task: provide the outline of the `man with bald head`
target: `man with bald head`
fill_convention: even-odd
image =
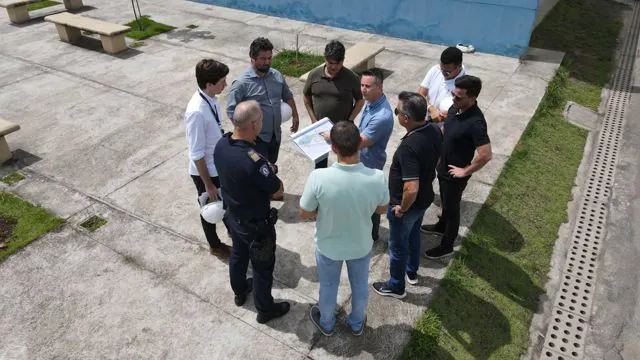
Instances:
[[[237,104],[234,110],[232,121],[234,128],[233,133],[227,133],[218,141],[214,153],[214,160],[217,166],[221,187],[221,193],[226,212],[223,220],[228,227],[231,234],[233,244],[229,261],[230,280],[235,296],[234,303],[238,306],[243,306],[250,291],[254,290],[254,301],[257,312],[257,322],[264,323],[287,313],[291,307],[288,302],[275,302],[271,294],[275,258],[276,240],[275,223],[277,219],[277,210],[270,207],[270,199],[274,196],[282,195],[284,191],[282,181],[276,176],[273,165],[262,155],[255,150],[256,140],[262,129],[262,112],[258,103],[252,99]],[[246,278],[249,260],[251,261],[254,279]]]

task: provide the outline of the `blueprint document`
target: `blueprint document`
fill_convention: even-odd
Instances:
[[[323,159],[327,157],[330,150],[330,144],[328,144],[320,133],[331,130],[333,123],[326,117],[291,135],[292,140],[305,155],[315,162]]]

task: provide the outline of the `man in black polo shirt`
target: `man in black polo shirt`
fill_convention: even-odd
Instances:
[[[454,242],[458,234],[460,222],[460,205],[463,192],[471,175],[491,160],[492,154],[490,140],[487,133],[487,126],[485,118],[476,101],[481,89],[481,81],[478,77],[466,75],[455,80],[455,89],[452,94],[454,105],[449,109],[448,116],[444,124],[444,135],[442,156],[437,169],[442,203],[442,215],[436,224],[422,226],[421,231],[428,233],[435,233],[441,235],[441,241],[440,245],[425,252],[426,258],[435,259],[452,254]],[[473,157],[477,150],[477,156]]]
[[[393,157],[389,175],[390,206],[387,213],[390,226],[389,248],[390,252],[390,279],[385,282],[377,282],[372,285],[375,291],[382,296],[389,296],[401,299],[405,297],[405,280],[412,284],[418,284],[417,270],[419,266],[420,252],[420,226],[425,212],[432,202],[434,197],[432,183],[435,177],[435,168],[441,153],[441,131],[433,125],[424,121],[427,111],[426,99],[417,93],[401,92],[395,112],[400,123],[407,131]]]
[[[360,79],[354,72],[343,66],[346,51],[344,45],[338,41],[333,40],[326,45],[324,54],[325,60],[325,65],[312,71],[308,77],[303,90],[304,102],[312,123],[327,117],[334,123],[345,120],[353,122],[355,118],[361,110],[364,104],[360,86]],[[316,163],[316,168],[326,168],[328,164],[327,158]]]

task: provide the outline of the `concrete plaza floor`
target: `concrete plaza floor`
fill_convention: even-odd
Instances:
[[[187,173],[186,143],[181,115],[196,86],[193,67],[200,58],[212,57],[230,66],[229,82],[249,64],[248,45],[257,36],[267,36],[278,49],[294,47],[297,34],[303,50],[321,52],[328,39],[339,39],[349,46],[361,41],[383,44],[387,49],[376,58],[377,66],[390,72],[384,88],[393,106],[401,90],[415,91],[429,67],[437,63],[444,47],[278,18],[186,1],[172,0],[142,0],[142,12],[179,29],[144,41],[145,45],[114,56],[103,53],[98,39],[89,37],[76,46],[59,41],[54,25],[36,19],[21,25],[11,25],[5,13],[0,14],[0,117],[19,123],[22,129],[7,138],[17,160],[0,168],[0,176],[19,168],[27,179],[6,189],[68,220],[60,232],[50,233],[0,264],[1,292],[0,359],[78,358],[141,359],[257,359],[394,358],[403,350],[413,325],[426,308],[448,263],[422,259],[419,285],[407,288],[409,295],[403,301],[380,297],[371,292],[365,336],[353,338],[342,325],[332,339],[322,337],[308,320],[308,307],[318,299],[313,237],[314,223],[301,221],[297,215],[298,200],[312,165],[289,141],[289,123],[283,124],[283,141],[279,165],[286,192],[285,201],[272,203],[280,209],[274,297],[292,301],[292,310],[286,316],[262,326],[256,323],[252,299],[243,307],[235,307],[228,279],[227,264],[209,255],[199,222],[194,187]],[[495,155],[491,163],[472,179],[464,195],[462,233],[470,225],[538,105],[561,60],[562,53],[533,49],[521,60],[480,53],[465,55],[464,64],[468,73],[481,77],[485,84],[478,101],[486,115]],[[133,13],[127,1],[85,0],[87,8],[80,14],[118,23],[130,22]],[[383,220],[382,239],[375,245],[369,282],[388,278],[387,223]],[[303,83],[296,78],[287,78],[301,113],[301,128],[310,123],[302,102]],[[88,233],[78,224],[95,213],[109,221],[95,233]],[[343,309],[339,322],[350,309],[348,280],[344,271],[338,300]],[[392,154],[405,131],[396,124],[387,152]],[[438,238],[423,236],[423,248],[437,244]],[[430,208],[424,222],[435,220],[436,205]],[[58,6],[38,11],[40,15],[64,9]],[[220,97],[225,104],[226,90]],[[232,128],[225,118],[225,129]]]

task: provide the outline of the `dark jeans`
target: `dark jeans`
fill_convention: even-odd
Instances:
[[[468,178],[463,180],[457,179],[456,180],[444,178],[439,176],[438,178],[442,204],[442,214],[439,222],[444,223],[445,227],[445,231],[441,239],[440,247],[449,250],[453,249],[454,243],[458,235],[460,223],[460,205],[463,192],[466,187],[468,182]]]
[[[377,241],[379,237],[379,231],[381,216],[380,214],[375,213],[371,216],[372,224],[373,224],[372,229],[372,237],[374,241]]]
[[[201,223],[207,240],[211,248],[215,248],[220,246],[221,242],[217,234],[216,228],[216,224],[212,224],[205,221],[201,215],[200,217]],[[190,175],[196,187],[198,194],[198,198],[202,193],[206,192],[205,186],[200,176]],[[219,177],[211,177],[212,182],[216,187],[220,187]]]
[[[272,137],[270,142],[260,141],[255,145],[255,150],[262,155],[267,158],[268,161],[272,164],[276,164],[279,154],[280,144],[281,143],[277,141],[275,133],[271,135]]]
[[[405,288],[405,273],[417,273],[419,266],[421,241],[420,234],[420,227],[426,208],[416,209],[411,209],[399,218],[395,216],[390,205],[387,214],[390,228],[389,243],[390,273],[390,279],[388,283],[394,290],[404,292]]]
[[[230,229],[233,245],[229,262],[229,267],[231,287],[236,295],[245,294],[247,289],[246,275],[249,261],[251,261],[253,273],[253,292],[255,307],[259,313],[267,313],[274,310],[274,302],[271,294],[275,261],[276,237],[275,227],[265,221],[251,222],[240,220],[228,212],[225,216],[225,223]]]

